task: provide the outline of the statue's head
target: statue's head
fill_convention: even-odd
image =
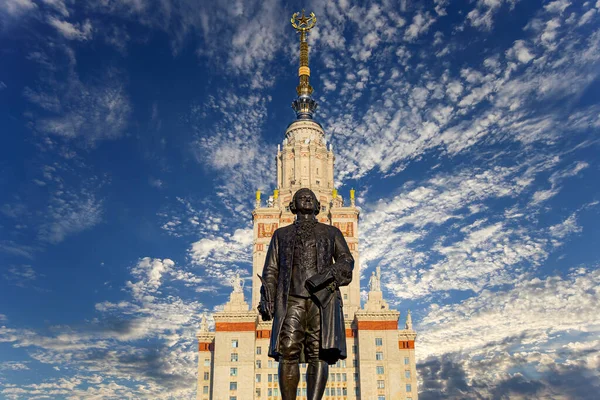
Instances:
[[[307,188],[300,188],[294,195],[292,200],[289,205],[290,211],[294,214],[311,214],[316,215],[319,213],[321,205],[313,191]]]

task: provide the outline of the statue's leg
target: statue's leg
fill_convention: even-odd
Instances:
[[[328,379],[328,363],[319,359],[320,341],[320,308],[309,298],[307,308],[306,342],[307,350],[307,360],[308,364],[307,371],[307,400],[318,400],[322,399]]]
[[[292,296],[288,296],[287,313],[280,332],[279,349],[280,356],[279,363],[279,383],[282,400],[295,400],[300,375],[299,370],[299,365],[300,353],[305,336],[304,330],[305,316],[305,299]]]

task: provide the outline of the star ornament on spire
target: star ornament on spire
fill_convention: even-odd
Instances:
[[[312,11],[307,18],[304,8],[300,17],[298,12],[294,13],[291,19],[292,26],[299,31],[307,31],[311,29],[315,26],[316,22],[316,16]]]

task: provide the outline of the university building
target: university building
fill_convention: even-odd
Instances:
[[[374,400],[418,400],[415,356],[415,334],[409,312],[400,323],[400,312],[390,309],[381,292],[379,272],[371,277],[367,301],[361,305],[360,282],[360,257],[358,236],[359,212],[355,205],[354,191],[350,190],[348,202],[336,191],[334,183],[334,152],[332,146],[327,144],[322,126],[313,119],[316,106],[309,81],[307,33],[316,21],[312,13],[309,19],[303,15],[294,23],[295,14],[292,20],[300,35],[300,59],[298,97],[292,104],[298,118],[286,128],[282,144],[278,147],[276,157],[277,179],[276,188],[264,202],[259,191],[256,195],[256,204],[253,214],[253,261],[251,298],[245,299],[242,285],[236,284],[223,310],[214,314],[215,329],[210,331],[205,317],[197,337],[199,345],[198,360],[198,400],[248,400],[255,399],[274,400],[280,398],[278,379],[278,363],[267,356],[272,322],[263,322],[256,310],[260,299],[260,281],[256,274],[261,274],[271,236],[276,229],[293,223],[294,217],[288,206],[295,192],[301,188],[311,188],[322,206],[317,218],[320,222],[336,226],[344,235],[355,260],[352,284],[340,288],[343,300],[348,357],[331,366],[324,399],[347,400],[353,399]],[[298,390],[298,400],[306,400],[305,363],[301,368],[301,379]]]

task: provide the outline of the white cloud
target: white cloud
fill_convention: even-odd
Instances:
[[[251,254],[250,249],[253,238],[252,229],[237,229],[233,234],[225,233],[221,236],[206,237],[192,243],[189,253],[194,263],[207,269],[208,273],[214,273],[230,263],[246,263],[250,261]]]
[[[413,18],[412,24],[407,28],[404,35],[404,39],[408,41],[413,41],[420,36],[428,31],[430,26],[436,21],[436,18],[427,13],[423,13],[419,12]]]
[[[193,150],[197,160],[210,170],[216,171],[220,176],[221,183],[217,189],[218,202],[226,206],[228,210],[236,214],[242,210],[250,211],[254,191],[258,189],[265,191],[272,183],[274,179],[271,161],[272,153],[264,150],[270,146],[262,140],[260,132],[266,119],[266,103],[268,99],[253,93],[246,95],[242,93],[235,94],[230,91],[221,94],[218,98],[210,98],[207,107],[192,110],[190,117],[192,125],[197,133],[197,139],[193,144]],[[206,125],[206,121],[209,116],[217,123]],[[275,144],[271,149],[275,151]]]
[[[558,239],[562,239],[574,233],[578,233],[582,231],[582,227],[577,223],[577,219],[575,214],[572,214],[566,219],[562,222],[558,224],[554,225],[549,228],[549,231],[552,236]]]
[[[592,333],[600,331],[600,324],[595,316],[597,308],[600,304],[600,270],[575,269],[567,277],[553,276],[543,279],[533,278],[517,282],[513,288],[505,291],[485,291],[460,303],[441,306],[433,305],[427,314],[419,323],[422,331],[419,358],[423,359],[430,356],[459,351],[468,353],[485,351],[486,344],[499,344],[508,338],[514,338],[525,334],[528,340],[522,342],[524,347],[545,344],[549,341],[558,339],[560,334],[571,330]]]
[[[76,23],[74,24],[67,21],[61,20],[51,15],[48,19],[49,24],[55,28],[59,33],[67,39],[72,40],[77,40],[82,41],[91,39],[92,34],[92,26],[91,21],[87,20],[82,23]]]
[[[7,13],[9,15],[14,16],[18,16],[29,11],[31,11],[37,8],[37,5],[33,1],[29,0],[3,0],[0,3],[0,9]]]
[[[120,71],[109,69],[87,82],[82,82],[76,72],[76,63],[75,52],[68,46],[49,46],[50,56],[41,51],[30,54],[29,58],[39,64],[43,69],[40,73],[40,79],[35,89],[28,86],[24,88],[23,94],[28,101],[42,109],[40,112],[35,111],[29,114],[32,119],[31,125],[40,133],[59,137],[65,140],[76,140],[84,146],[94,146],[98,141],[118,138],[124,133],[132,109]]]
[[[95,194],[83,189],[80,193],[73,191],[58,191],[51,196],[50,202],[47,208],[47,221],[40,226],[39,235],[41,239],[50,243],[58,243],[64,240],[66,236],[86,230],[100,223],[102,219],[103,207],[103,202],[97,199]]]
[[[18,286],[24,287],[33,281],[37,279],[38,276],[34,269],[29,265],[22,265],[16,266],[14,265],[9,267],[3,277],[9,282]]]
[[[513,47],[506,52],[508,58],[512,58],[516,59],[520,62],[525,64],[529,62],[536,57],[531,54],[530,50],[526,46],[524,40],[518,40],[514,43]]]
[[[0,327],[0,341],[25,350],[32,359],[62,371],[60,379],[50,378],[41,383],[25,384],[8,383],[4,385],[0,392],[7,399],[40,397],[91,398],[189,398],[195,394],[196,385],[197,349],[195,336],[203,309],[202,304],[194,300],[184,300],[174,285],[182,279],[194,281],[195,277],[169,259],[153,259],[145,257],[130,269],[134,280],[126,285],[126,290],[132,298],[114,302],[105,301],[96,305],[97,317],[81,326],[72,327],[64,326],[54,327],[50,335],[27,329],[17,329],[4,326]],[[145,339],[152,339],[152,346],[148,346]]]
[[[518,0],[478,0],[474,9],[468,13],[467,18],[472,26],[490,31],[493,25],[493,18],[498,9],[504,5],[504,3],[508,3],[512,9]]]
[[[571,4],[572,3],[568,0],[557,0],[549,3],[544,6],[545,10],[546,10],[553,13],[563,13],[567,7],[568,8]]]
[[[2,361],[4,362],[0,362],[0,371],[17,371],[28,370],[30,369],[26,363],[13,361]]]
[[[42,0],[42,2],[48,5],[54,9],[62,15],[62,16],[67,17],[69,16],[69,12],[67,6],[65,2],[67,0]]]
[[[542,279],[537,278],[523,279],[507,290],[487,291],[456,304],[440,305],[432,304],[422,319],[418,319],[420,336],[416,352],[420,363],[421,395],[431,398],[442,395],[465,398],[490,398],[502,391],[508,398],[539,399],[551,397],[562,398],[588,398],[597,392],[597,372],[598,365],[597,338],[600,328],[596,312],[600,302],[600,270],[594,267],[590,269],[580,268],[572,270],[566,277],[552,276]],[[453,377],[442,375],[453,370]],[[591,382],[583,376],[593,376]],[[574,380],[578,380],[577,387],[573,386]]]

